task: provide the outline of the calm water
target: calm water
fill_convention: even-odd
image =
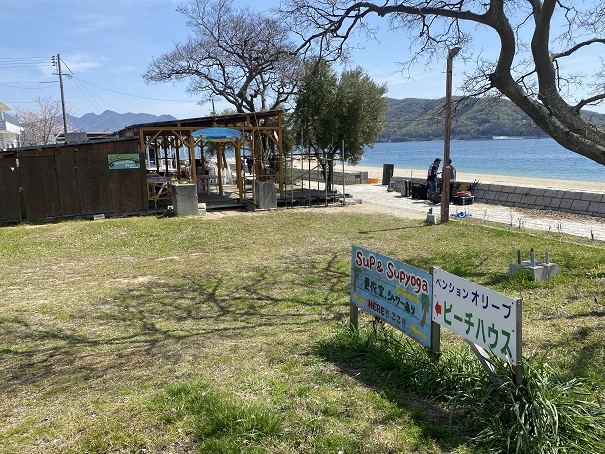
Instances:
[[[552,139],[540,139],[489,140],[477,141],[452,141],[450,147],[450,155],[453,163],[459,172],[508,176],[599,182],[605,182],[605,167],[562,147]],[[428,142],[379,143],[372,149],[366,149],[365,158],[359,165],[381,167],[385,164],[394,164],[396,174],[398,168],[417,169],[425,174],[430,164],[438,157],[443,158],[443,142]]]

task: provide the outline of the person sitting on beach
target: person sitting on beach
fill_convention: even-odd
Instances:
[[[441,158],[436,158],[429,168],[428,171],[427,179],[428,191],[437,192],[437,188],[438,170],[441,162]]]

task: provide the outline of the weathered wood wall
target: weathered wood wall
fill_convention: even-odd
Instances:
[[[145,157],[143,153],[139,153],[138,139],[122,139],[99,142],[88,142],[69,145],[22,149],[0,154],[0,221],[16,221],[45,218],[146,211],[149,207],[147,195]],[[108,154],[138,154],[141,165],[139,169],[110,169],[108,163]]]

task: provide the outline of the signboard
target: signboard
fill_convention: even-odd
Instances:
[[[352,250],[351,279],[350,299],[351,303],[388,323],[425,346],[431,348],[431,309],[432,279],[429,273],[371,251],[354,246]]]
[[[432,320],[444,327],[460,335],[471,342],[480,346],[486,350],[490,350],[498,357],[510,361],[514,364],[521,364],[522,357],[521,352],[521,300],[507,297],[487,288],[478,285],[435,267],[433,271],[433,305]]]
[[[113,170],[120,169],[136,169],[140,168],[140,161],[139,154],[108,154],[108,163],[109,169]]]

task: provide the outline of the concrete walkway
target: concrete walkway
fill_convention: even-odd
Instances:
[[[477,220],[501,223],[525,229],[541,230],[556,233],[563,233],[601,241],[605,241],[605,219],[582,216],[575,216],[550,210],[542,215],[538,210],[522,210],[503,206],[479,203],[466,206],[450,205],[450,215],[460,214],[460,220],[467,216]],[[345,189],[355,199],[361,199],[362,204],[369,203],[381,205],[390,209],[399,208],[403,211],[408,211],[418,218],[418,211],[427,214],[431,208],[439,223],[440,215],[440,205],[426,200],[412,199],[408,197],[402,197],[399,192],[387,192],[387,186],[381,185],[363,184],[365,185],[350,185]]]

